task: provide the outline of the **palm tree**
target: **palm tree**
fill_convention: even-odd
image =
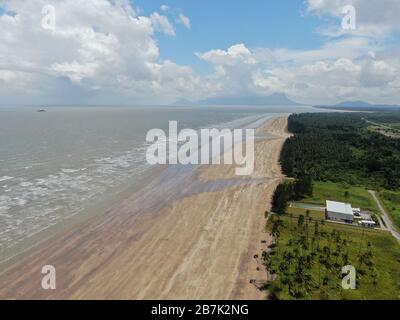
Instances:
[[[359,253],[357,254],[360,255],[361,253],[362,245],[365,231],[365,227],[364,226],[362,227],[363,229],[360,241]]]
[[[304,216],[303,215],[299,215],[298,220],[298,226],[301,227],[304,225]]]
[[[377,288],[378,282],[377,280],[378,276],[377,270],[374,268],[373,267],[373,271],[371,275],[372,279],[372,283],[375,289]]]
[[[349,256],[347,252],[343,254],[342,255],[342,260],[344,265],[348,265],[349,261]]]

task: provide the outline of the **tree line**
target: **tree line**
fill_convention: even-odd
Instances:
[[[297,179],[285,181],[277,186],[273,195],[272,202],[272,212],[279,214],[285,214],[287,208],[290,201],[294,201],[299,200],[306,196],[311,196],[313,191],[312,180],[310,176],[302,176]]]
[[[346,182],[352,185],[364,185],[377,188],[381,187],[393,190],[400,189],[400,139],[393,138],[368,130],[369,125],[365,120],[376,121],[387,119],[390,115],[355,113],[310,113],[308,114],[294,114],[289,117],[288,130],[294,135],[285,142],[281,153],[280,160],[283,171],[287,176],[297,178],[304,176],[310,176],[312,180],[339,182]],[[397,120],[400,124],[400,112],[390,116],[393,122]]]
[[[276,242],[270,251],[263,252],[263,262],[270,273],[276,276],[276,280],[267,286],[270,298],[275,299],[289,298],[294,299],[307,299],[312,298],[323,299],[344,298],[340,295],[345,293],[340,286],[342,277],[341,272],[342,266],[351,264],[357,267],[357,288],[371,284],[376,289],[378,285],[378,273],[375,262],[372,244],[363,236],[359,239],[349,237],[339,231],[325,227],[325,223],[316,221],[309,217],[301,215],[284,221],[279,216],[271,218],[271,232]],[[283,232],[285,232],[284,239],[280,239]],[[284,241],[281,245],[277,241]]]

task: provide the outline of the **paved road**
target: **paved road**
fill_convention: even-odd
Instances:
[[[380,201],[377,196],[375,191],[371,190],[368,190],[368,191],[372,196],[376,203],[377,203],[378,207],[382,214],[382,218],[387,228],[396,239],[400,242],[400,233],[398,232],[397,231],[395,226],[387,213],[383,207]]]

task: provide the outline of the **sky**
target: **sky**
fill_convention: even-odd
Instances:
[[[331,104],[351,100],[362,100],[374,103],[400,104],[400,0],[253,0],[249,1],[173,0],[0,0],[0,105],[29,104],[52,104],[67,105],[104,104],[108,105],[169,104],[182,100],[193,101],[219,97],[266,96],[278,93],[287,95],[291,100],[306,104]],[[348,20],[343,8],[350,5],[354,8],[354,19]],[[342,27],[343,19],[347,24],[355,22],[351,29]]]

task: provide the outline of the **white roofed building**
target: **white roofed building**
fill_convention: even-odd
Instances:
[[[326,210],[327,218],[331,220],[349,222],[353,222],[354,218],[354,213],[352,208],[350,204],[349,203],[345,203],[326,200]]]
[[[374,221],[368,220],[361,220],[360,222],[359,220],[359,225],[362,226],[372,228],[376,226],[376,223]]]

